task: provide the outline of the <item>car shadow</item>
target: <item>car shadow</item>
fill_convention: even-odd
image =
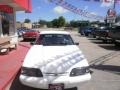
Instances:
[[[120,50],[120,47],[116,47],[114,44],[110,44],[108,45],[99,45],[99,47],[109,50],[118,51]]]
[[[98,44],[98,46],[107,50],[119,51],[120,49],[120,47],[116,47],[112,42],[108,42],[106,43],[101,40],[99,40],[95,38],[88,38],[88,40],[89,40],[93,43]]]
[[[9,90],[41,90],[39,89],[38,89],[26,86],[22,84],[21,83],[19,80],[20,73],[20,69],[13,81]]]
[[[120,66],[108,65],[92,65],[89,67],[95,69],[99,70],[111,72],[116,74],[120,75]]]
[[[103,42],[102,39],[90,38],[89,36],[88,39],[89,40],[93,43],[98,44],[112,44],[112,42]]]
[[[34,42],[36,40],[33,38],[29,39],[24,39],[20,41],[22,42]]]

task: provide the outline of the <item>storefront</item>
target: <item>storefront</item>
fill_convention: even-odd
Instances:
[[[10,38],[10,42],[13,43],[15,43],[15,45],[18,41],[17,33],[16,28],[16,12],[19,11],[31,12],[31,0],[0,0],[0,41],[1,41],[3,42],[5,37]]]

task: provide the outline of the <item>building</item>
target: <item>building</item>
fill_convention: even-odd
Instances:
[[[6,40],[6,36],[8,39],[9,37],[10,43],[17,43],[18,41],[17,33],[16,28],[16,12],[19,11],[31,12],[32,7],[31,4],[31,0],[0,0],[0,47],[5,41],[3,40]]]
[[[32,23],[24,23],[16,22],[16,28],[18,29],[24,27],[30,29],[32,29]]]

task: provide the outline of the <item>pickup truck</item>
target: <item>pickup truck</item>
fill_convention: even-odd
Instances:
[[[111,38],[110,39],[108,35],[110,28],[106,27],[101,27],[97,28],[94,32],[94,37],[95,37],[103,41],[104,42],[108,42]]]
[[[116,46],[120,46],[120,26],[115,26],[111,28],[108,35],[114,42],[114,43]]]

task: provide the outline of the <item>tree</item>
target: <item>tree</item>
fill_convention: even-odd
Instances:
[[[47,27],[53,27],[52,21],[48,21],[50,22],[47,22]]]
[[[15,22],[18,23],[22,23],[19,21]]]
[[[53,19],[52,22],[53,27],[59,27],[58,23],[58,19]]]
[[[72,20],[71,22],[70,20],[70,25],[73,27],[85,27],[90,25],[90,22],[88,21],[82,21],[78,20],[76,21]]]
[[[77,27],[77,22],[73,20],[71,22],[70,20],[70,25],[73,27]]]
[[[41,25],[47,25],[47,21],[43,20],[40,20],[37,22]]]
[[[61,27],[65,26],[66,22],[64,17],[62,16],[61,15],[58,19],[58,27]]]
[[[61,16],[57,19],[53,19],[52,22],[51,22],[53,27],[57,27],[57,28],[65,26],[66,22],[64,17],[62,16]]]
[[[32,21],[30,19],[26,19],[25,18],[24,23],[30,23]]]

